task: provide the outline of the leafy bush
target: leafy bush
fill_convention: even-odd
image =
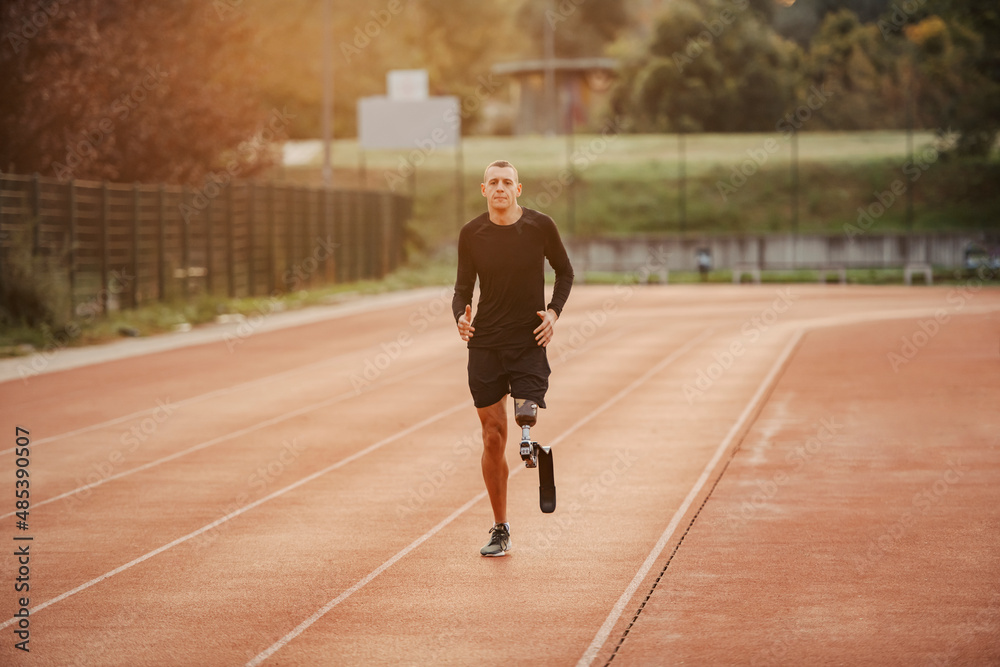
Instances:
[[[0,261],[0,325],[7,327],[25,326],[34,328],[47,327],[55,329],[60,328],[70,320],[70,291],[62,257],[34,253],[32,240],[37,221],[33,220],[22,226],[9,229],[10,241]]]

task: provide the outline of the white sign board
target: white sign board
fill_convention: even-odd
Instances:
[[[429,83],[427,70],[392,70],[387,73],[387,90],[389,99],[393,101],[422,101],[428,98]]]
[[[440,96],[418,101],[394,101],[387,97],[369,97],[359,99],[357,109],[359,143],[362,149],[398,149],[417,148],[432,150],[438,147],[453,147],[458,145],[461,131],[461,117],[458,97]]]

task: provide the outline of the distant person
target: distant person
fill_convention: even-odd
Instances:
[[[707,249],[702,248],[697,251],[697,262],[698,268],[702,282],[707,282],[708,274],[711,268],[711,255]]]
[[[506,395],[514,397],[515,415],[535,415],[536,406],[544,409],[550,371],[545,349],[554,334],[554,327],[568,298],[573,282],[573,269],[554,222],[549,216],[516,203],[522,189],[516,168],[505,160],[496,160],[486,168],[481,189],[489,210],[466,224],[460,231],[458,246],[458,268],[452,307],[461,339],[468,342],[468,382],[482,426],[483,440],[482,472],[494,514],[489,543],[481,549],[482,556],[503,556],[511,548],[510,527],[506,515],[508,470],[505,454],[507,435]],[[546,258],[556,273],[551,302],[544,304],[544,263]],[[471,304],[477,277],[481,288],[474,320],[472,316]]]

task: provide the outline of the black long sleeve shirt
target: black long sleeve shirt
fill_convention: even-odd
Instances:
[[[477,276],[480,282],[480,296],[473,323],[475,331],[468,343],[469,348],[517,348],[537,345],[533,332],[542,322],[537,312],[550,308],[560,315],[568,298],[574,278],[572,267],[554,222],[549,216],[522,206],[522,215],[514,225],[498,225],[490,221],[488,213],[482,214],[465,225],[459,235],[457,276],[453,301],[453,311],[456,321],[471,303]],[[544,263],[546,258],[556,273],[552,298],[547,307],[544,302]]]

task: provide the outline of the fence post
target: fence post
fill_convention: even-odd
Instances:
[[[2,275],[2,270],[5,257],[5,242],[6,235],[3,229],[3,174],[0,172],[0,275]]]
[[[32,256],[39,254],[40,249],[41,231],[41,222],[40,218],[41,214],[41,207],[40,176],[37,172],[33,174],[33,215],[34,219],[33,242]]]
[[[213,274],[214,270],[213,253],[213,228],[212,211],[214,198],[208,198],[205,214],[205,243],[206,263],[205,288],[207,296],[211,297],[213,294]]]
[[[275,187],[273,181],[269,181],[267,187],[267,228],[266,232],[267,236],[268,282],[268,294],[272,296],[275,292],[276,255],[275,212],[274,191]]]
[[[351,253],[348,246],[350,235],[348,225],[351,218],[347,191],[341,191],[335,194],[335,201],[338,211],[338,215],[335,221],[335,238],[338,245],[335,250],[337,259],[336,264],[336,274],[338,283],[348,282],[350,274],[349,264]]]
[[[303,191],[306,206],[305,231],[305,244],[303,258],[303,263],[307,262],[311,258],[315,258],[315,244],[316,236],[315,232],[318,213],[319,202],[316,200],[316,206],[313,206],[314,200],[314,190],[304,186]],[[317,267],[310,270],[306,278],[306,283],[309,288],[314,287],[316,280]]]
[[[362,219],[365,225],[366,239],[368,245],[366,255],[365,278],[377,278],[377,272],[378,218],[374,198],[366,193],[361,193],[364,204],[364,214]]]
[[[352,255],[356,258],[352,263],[352,279],[356,281],[360,279],[364,276],[364,266],[366,262],[366,237],[362,222],[364,218],[364,201],[360,192],[352,192],[351,197],[353,204],[353,212],[351,224],[352,232],[352,241],[354,245]]]
[[[367,230],[362,223],[365,219],[364,198],[361,192],[353,192],[351,196],[353,204],[352,229],[353,243],[353,250],[357,258],[353,263],[354,267],[353,280],[359,280],[364,278],[367,264]]]
[[[235,283],[235,272],[234,205],[234,196],[233,192],[235,185],[231,183],[227,191],[226,234],[227,232],[227,281],[228,293],[230,298],[235,298],[236,294]]]
[[[365,261],[364,252],[365,245],[363,231],[358,221],[363,216],[362,199],[359,192],[348,192],[351,204],[350,230],[351,240],[351,245],[348,251],[351,257],[351,281],[358,281],[363,274],[363,266]]]
[[[378,196],[373,194],[367,197],[368,222],[370,241],[369,255],[370,257],[370,277],[374,279],[380,279],[380,243],[381,231],[379,203]]]
[[[158,190],[158,247],[157,251],[158,285],[158,295],[161,302],[166,301],[167,295],[166,262],[166,184],[160,183]]]
[[[287,278],[292,270],[294,263],[295,235],[295,188],[292,186],[287,186],[286,193],[286,249],[285,270],[283,273],[284,281],[284,291],[288,292],[290,285]]]
[[[687,193],[686,182],[686,145],[684,131],[678,131],[678,164],[679,176],[678,183],[679,229],[682,236],[686,233],[686,197]]]
[[[102,313],[107,314],[108,257],[109,255],[109,208],[110,206],[108,181],[102,182],[102,197],[100,227],[100,249],[100,269],[101,285],[98,293],[98,297]]]
[[[322,285],[329,284],[330,280],[330,258],[326,243],[329,239],[328,199],[329,191],[326,187],[319,189],[318,212],[318,225],[319,229],[318,238],[323,240],[322,271],[323,278]]]
[[[457,214],[456,229],[460,229],[465,221],[465,204],[464,181],[464,154],[460,131],[459,130],[455,149],[456,157],[456,183],[455,183],[457,199]],[[570,225],[570,230],[574,230],[574,226]],[[571,134],[569,141],[572,141]]]
[[[369,224],[372,228],[372,277],[379,280],[382,276],[382,243],[384,239],[382,219],[381,201],[381,197],[373,194],[370,198],[371,220]]]
[[[133,309],[138,308],[139,274],[140,230],[141,197],[140,184],[137,182],[133,184],[133,213],[132,236],[132,273],[133,283],[131,293],[131,305]]]
[[[74,179],[70,179],[67,184],[68,190],[69,222],[69,239],[67,251],[68,257],[68,270],[70,319],[75,315],[75,267],[76,255],[75,251],[77,231],[77,220],[76,191]]]
[[[183,291],[183,298],[186,302],[190,296],[189,276],[190,264],[190,234],[188,216],[182,215],[182,254],[183,275],[182,279]],[[191,200],[190,189],[188,186],[184,186],[182,192],[182,200],[189,205]]]
[[[799,186],[798,163],[798,135],[797,130],[793,124],[791,136],[791,158],[790,162],[791,174],[791,209],[791,219],[793,235],[792,242],[793,252],[792,257],[793,265],[797,264],[797,251],[799,220]]]
[[[381,232],[380,248],[381,262],[381,273],[380,277],[384,277],[391,271],[390,256],[390,247],[393,237],[391,232],[392,218],[392,201],[391,196],[387,193],[379,194],[380,204],[381,222],[380,226]]]
[[[255,212],[255,183],[251,181],[248,185],[247,214],[247,231],[248,245],[247,258],[248,280],[248,297],[254,296],[255,278],[254,246],[255,246],[254,226]]]

